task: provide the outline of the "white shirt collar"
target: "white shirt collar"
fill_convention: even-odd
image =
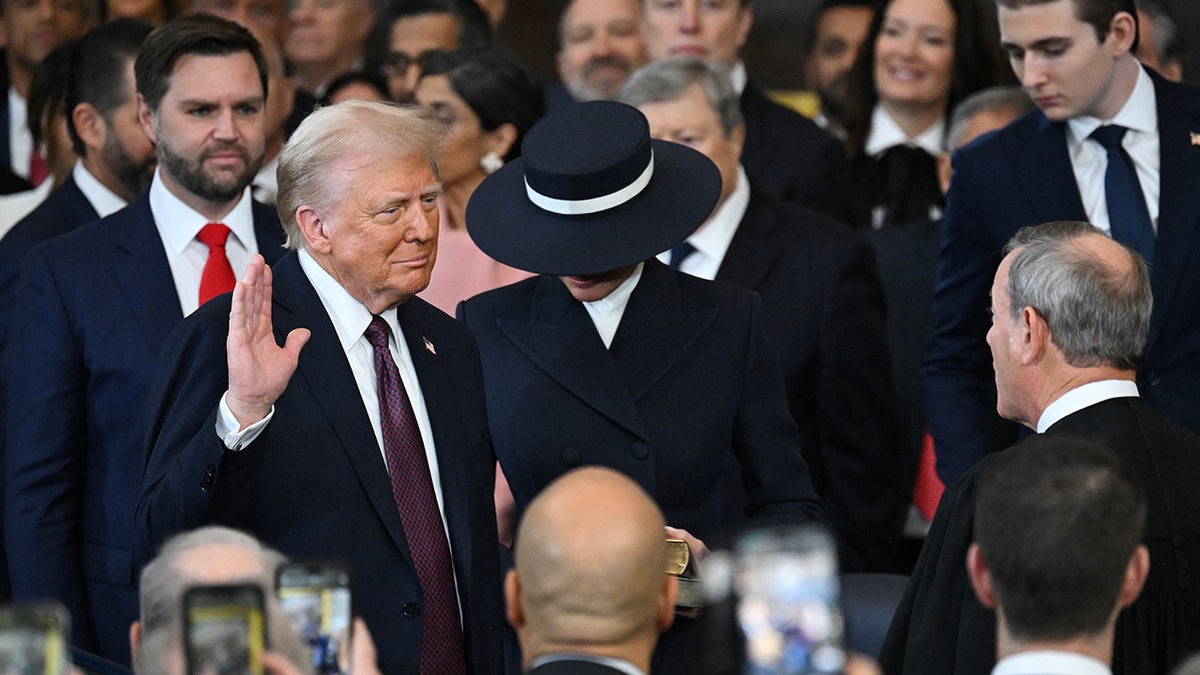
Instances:
[[[1103,380],[1084,384],[1065,393],[1046,407],[1038,421],[1036,433],[1042,433],[1062,419],[1085,408],[1110,399],[1132,397],[1138,397],[1139,393],[1135,382],[1130,380]]]
[[[642,274],[644,263],[638,263],[632,274],[615,289],[605,297],[595,301],[582,303],[592,320],[600,336],[606,347],[610,347],[629,300]]]
[[[149,193],[150,206],[157,227],[169,255],[179,255],[209,221],[206,217],[195,211],[170,192],[161,181],[162,166],[156,169]],[[244,246],[250,248],[255,239],[251,196],[248,186],[243,192],[234,208],[221,221]]]
[[[739,59],[733,65],[730,69],[728,75],[731,84],[736,93],[740,96],[743,92],[748,82],[748,75],[743,61]]]
[[[32,133],[27,124],[27,100],[17,92],[14,87],[10,86],[7,93],[8,105],[10,167],[14,173],[24,178],[29,178],[31,154],[34,150],[33,146]]]
[[[529,664],[531,669],[539,667],[546,664],[564,661],[584,661],[603,665],[629,675],[645,675],[641,670],[631,663],[625,660],[588,654],[576,653],[565,653],[541,656],[535,659]]]
[[[252,183],[252,194],[255,199],[265,204],[275,204],[278,190],[276,173],[279,161],[278,153],[271,161],[263,166],[256,175]]]
[[[1039,650],[1016,654],[1002,659],[992,671],[992,675],[1111,675],[1110,667],[1098,660],[1078,653],[1055,650]]]
[[[1106,123],[1117,124],[1137,132],[1152,134],[1157,134],[1157,119],[1156,96],[1152,80],[1145,70],[1139,67],[1137,80],[1134,88],[1129,97],[1115,116],[1109,121],[1086,115],[1072,117],[1067,123],[1072,142],[1079,143],[1088,138],[1095,129]]]
[[[749,181],[743,168],[739,164],[735,188],[725,201],[686,241],[695,247],[696,252],[686,258],[680,267],[681,271],[709,280],[715,279],[718,270],[749,205],[750,197]],[[669,263],[669,251],[658,254],[657,258],[665,264]]]
[[[101,219],[127,206],[127,202],[104,185],[85,168],[81,160],[77,160],[72,170],[72,176],[78,188],[97,213]]]
[[[315,260],[308,251],[303,249],[298,252],[299,263],[326,308],[343,350],[348,353],[351,348],[364,334],[374,316],[361,302],[356,299],[322,267]],[[387,322],[398,345],[402,338],[395,307],[383,312],[380,316]]]
[[[918,147],[936,158],[943,150],[945,119],[941,118],[933,125],[913,138],[908,137],[886,110],[881,103],[877,103],[873,111],[869,136],[864,147],[865,154],[875,158],[891,147],[906,145]]]

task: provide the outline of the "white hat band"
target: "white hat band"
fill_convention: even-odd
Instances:
[[[629,185],[609,194],[582,200],[563,200],[543,195],[530,186],[526,177],[525,183],[529,199],[537,206],[547,211],[562,215],[584,215],[600,212],[624,204],[642,192],[650,182],[654,169],[654,158],[652,152],[646,169]]]

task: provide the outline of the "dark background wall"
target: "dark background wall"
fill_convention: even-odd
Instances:
[[[759,82],[768,88],[795,89],[804,87],[801,68],[803,47],[808,21],[819,0],[753,0],[756,19],[744,56],[749,70]],[[500,32],[500,41],[544,77],[554,77],[553,55],[557,48],[557,21],[563,5],[563,0],[510,0],[509,12]],[[1188,80],[1200,82],[1200,0],[1167,0],[1180,23],[1180,34],[1188,51],[1184,64]]]

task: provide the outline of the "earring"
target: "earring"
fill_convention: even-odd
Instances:
[[[489,175],[500,169],[504,164],[503,160],[495,151],[489,151],[484,155],[482,156],[479,163],[483,170]]]

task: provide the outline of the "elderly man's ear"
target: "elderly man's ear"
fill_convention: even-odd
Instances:
[[[297,210],[294,217],[304,238],[306,247],[315,253],[328,254],[330,250],[330,241],[329,222],[322,213],[315,208],[307,205],[301,205]]]
[[[132,622],[129,631],[129,637],[132,659],[136,663],[139,650],[142,638],[142,633],[140,621],[136,620]]]
[[[521,605],[520,590],[520,583],[515,569],[510,569],[504,580],[504,595],[506,607],[506,617],[510,625],[515,629],[521,629],[526,623]]]

